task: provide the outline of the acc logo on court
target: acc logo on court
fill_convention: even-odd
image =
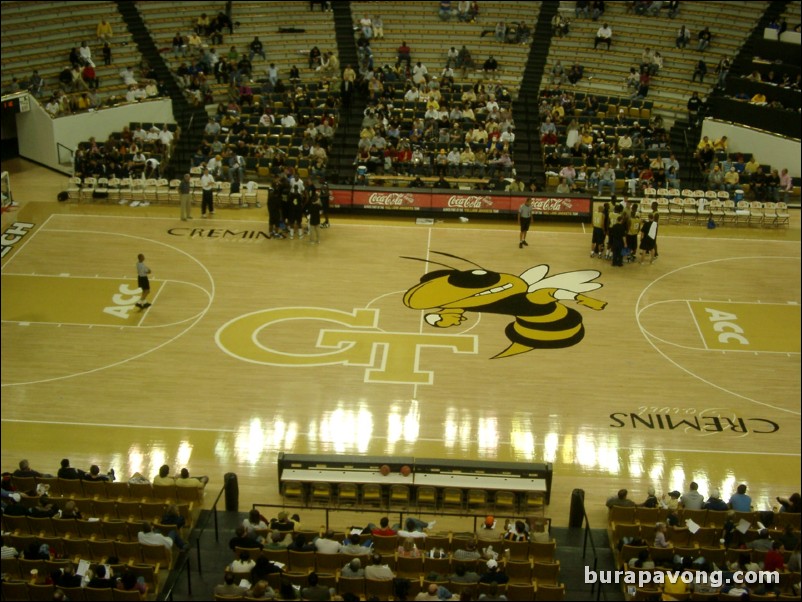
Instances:
[[[380,383],[433,384],[433,372],[419,370],[420,348],[435,347],[451,349],[455,353],[477,354],[477,341],[474,335],[455,334],[451,335],[385,331],[378,328],[379,310],[359,307],[351,312],[315,307],[288,307],[262,310],[238,317],[222,326],[216,334],[215,340],[220,348],[233,357],[252,363],[288,367],[308,367],[332,365],[365,366],[364,382]],[[271,347],[261,342],[270,340],[270,329],[297,320],[317,321],[321,324],[315,348],[308,353],[293,353]],[[377,351],[381,348],[383,352],[379,362]]]

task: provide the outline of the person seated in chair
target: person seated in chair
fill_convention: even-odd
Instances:
[[[201,488],[205,487],[209,480],[207,476],[195,477],[190,477],[189,469],[183,468],[180,473],[179,477],[174,480],[177,487],[188,487]]]

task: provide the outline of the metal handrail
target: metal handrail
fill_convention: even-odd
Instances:
[[[593,555],[593,571],[596,572],[598,568],[598,554],[591,530],[588,516],[583,502],[583,521],[584,535],[582,559],[585,560],[587,549],[588,540],[590,543]],[[596,600],[600,600],[602,595],[606,601],[606,593],[604,593],[601,582],[598,582],[598,590],[596,589],[597,585],[595,582],[591,587],[591,596],[595,590],[596,595]]]

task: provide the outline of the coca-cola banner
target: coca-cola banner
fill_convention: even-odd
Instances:
[[[532,209],[534,214],[550,214],[571,215],[575,216],[580,215],[590,215],[591,211],[591,198],[560,197],[532,197]],[[519,196],[514,197],[510,197],[511,207],[516,212],[527,197]]]
[[[405,190],[345,189],[332,189],[331,207],[336,208],[346,208],[403,211],[437,211],[457,213],[484,213],[488,214],[509,213],[516,213],[527,197],[487,193],[483,191],[471,192],[466,191],[442,192],[435,193]],[[591,198],[557,197],[532,197],[533,202],[532,206],[534,214],[589,215],[591,211]]]

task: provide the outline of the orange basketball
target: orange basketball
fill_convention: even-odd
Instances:
[[[400,469],[400,473],[405,477],[410,475],[412,471],[410,467],[406,465],[405,465]]]
[[[391,470],[389,466],[385,464],[380,467],[380,473],[385,476],[387,476],[391,471]]]

